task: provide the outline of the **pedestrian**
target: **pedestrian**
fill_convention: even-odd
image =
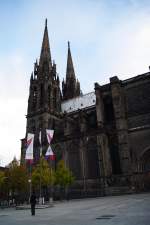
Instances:
[[[32,192],[32,194],[30,198],[31,210],[31,215],[34,216],[35,214],[35,210],[36,200],[36,196],[34,192]]]

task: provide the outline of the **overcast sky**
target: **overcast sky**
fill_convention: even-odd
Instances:
[[[48,27],[51,50],[51,54],[57,65],[57,70],[61,80],[65,77],[67,50],[67,41],[71,41],[71,49],[76,75],[80,82],[84,94],[94,90],[94,82],[101,84],[108,83],[110,77],[116,75],[121,79],[125,79],[148,71],[150,63],[150,0],[50,0],[1,0],[0,3],[0,105],[0,165],[5,165],[11,161],[14,156],[20,159],[20,139],[24,138],[26,129],[26,118],[29,83],[30,75],[33,69],[33,64],[40,54],[41,47],[44,28],[45,18],[48,18]]]

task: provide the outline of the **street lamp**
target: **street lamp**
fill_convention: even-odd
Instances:
[[[29,187],[29,202],[31,197],[32,184],[31,179],[32,178],[28,179]]]

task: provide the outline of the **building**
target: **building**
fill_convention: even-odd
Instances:
[[[0,172],[4,172],[9,168],[5,167],[0,166]]]
[[[30,132],[35,134],[34,149],[34,161],[38,161],[40,153],[39,132],[42,131],[42,137],[43,155],[48,147],[45,129],[54,129],[55,133],[53,141],[53,149],[56,155],[56,164],[60,159],[64,159],[65,163],[72,171],[77,180],[71,190],[73,196],[80,196],[84,194],[89,196],[128,192],[135,190],[142,190],[149,187],[150,155],[150,72],[122,81],[116,76],[110,78],[110,83],[101,86],[97,82],[92,92],[84,95],[81,91],[80,84],[75,75],[69,42],[68,45],[68,52],[66,76],[62,83],[62,92],[61,90],[59,77],[57,73],[55,62],[51,60],[51,55],[48,35],[47,20],[46,21],[40,58],[34,65],[34,71],[31,75],[28,104],[26,134]],[[25,139],[22,139],[21,156],[22,163],[24,163],[25,149]]]

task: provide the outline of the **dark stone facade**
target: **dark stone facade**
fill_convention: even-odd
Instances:
[[[150,152],[150,73],[143,74],[124,81],[119,80],[118,77],[111,77],[108,84],[101,86],[95,82],[95,91],[88,95],[81,95],[80,84],[75,75],[70,47],[68,43],[68,54],[66,76],[66,80],[62,82],[62,91],[61,93],[59,77],[56,71],[56,64],[51,62],[51,57],[48,37],[47,22],[46,22],[40,58],[39,63],[35,62],[34,71],[31,76],[28,106],[26,134],[30,132],[35,134],[34,151],[34,156],[35,162],[38,161],[40,148],[39,143],[39,131],[42,130],[42,137],[43,155],[48,145],[46,138],[45,129],[54,129],[55,132],[52,144],[53,149],[56,155],[56,164],[60,159],[64,159],[65,163],[72,171],[76,178],[76,182],[71,188],[72,197],[101,195],[121,193],[141,190],[149,188]],[[21,156],[22,163],[24,163],[25,147],[25,139],[22,139]]]

